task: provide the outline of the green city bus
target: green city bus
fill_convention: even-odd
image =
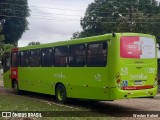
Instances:
[[[114,33],[110,34],[107,34],[79,39],[65,41],[52,43],[18,48],[14,48],[4,54],[3,59],[4,75],[3,73],[4,83],[4,87],[9,88],[13,88],[14,92],[18,94],[22,91],[28,91],[52,95],[55,95],[58,102],[64,103],[69,98],[81,99],[94,100],[100,101],[101,100],[113,100],[130,98],[153,97],[156,95],[157,89],[157,63],[156,40],[154,36],[146,34],[134,33]]]

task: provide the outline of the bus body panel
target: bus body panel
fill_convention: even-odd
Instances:
[[[122,83],[127,82],[125,83],[129,85],[127,86],[143,86],[150,85],[155,86],[153,85],[156,79],[157,75],[157,66],[156,68],[157,62],[155,61],[150,61],[150,64],[133,64],[129,65],[124,63],[124,61],[119,63],[121,63],[121,73],[120,71],[121,75]]]
[[[110,96],[110,100],[122,99],[131,98],[151,98],[155,96],[157,92],[157,85],[156,87],[149,89],[135,90],[120,90],[116,88],[112,88],[110,89],[110,93],[112,93],[112,96]]]
[[[95,98],[101,99],[105,99],[108,97],[109,99],[109,94],[107,82],[107,67],[103,67],[98,69],[93,67],[89,68],[83,68],[73,67],[69,68],[69,67],[60,68],[56,67],[46,68],[40,68],[36,67],[32,68],[26,68],[19,68],[19,79],[20,89],[23,90],[31,91],[40,93],[51,94],[55,95],[55,84],[58,83],[63,83],[65,86],[67,90],[67,96],[69,97],[80,98],[84,98],[97,99]]]
[[[115,55],[117,56],[116,66],[115,72],[112,77],[114,83],[112,83],[112,87],[110,90],[110,95],[111,93],[114,95],[110,96],[111,100],[127,98],[146,97],[152,97],[156,95],[157,89],[157,64],[156,47],[155,48],[156,44],[155,38],[149,35],[139,34],[131,34],[127,33],[129,34],[121,34],[117,35],[118,42],[115,43],[118,50]],[[121,58],[121,50],[120,52],[122,46],[120,42],[122,36],[123,37],[127,37],[125,36],[136,37],[143,37],[150,38],[154,39],[154,46],[151,46],[154,48],[155,56],[152,58]],[[126,43],[125,48],[127,45]]]
[[[4,75],[3,73],[3,78],[4,82],[3,83],[5,88],[12,88],[12,82],[10,78],[11,73],[8,69],[7,73],[6,71]]]

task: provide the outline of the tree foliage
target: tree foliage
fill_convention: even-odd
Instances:
[[[0,34],[0,61],[3,54],[3,49],[4,43],[3,45],[4,37],[4,36]],[[1,24],[0,26],[0,32],[2,29]]]
[[[36,42],[33,41],[29,43],[28,46],[36,45],[40,45],[42,43],[38,42],[40,41]]]
[[[159,31],[160,25],[160,7],[159,3],[155,0],[95,0],[93,3],[89,4],[84,17],[82,18],[81,19],[81,26],[83,30],[84,31],[79,32],[79,36],[75,36],[77,32],[73,34],[73,38],[82,37],[86,37],[90,36],[103,34],[115,32],[134,32],[151,34],[156,35],[160,40],[160,29]]]
[[[15,47],[14,45],[11,44],[4,44],[4,40],[5,40],[4,35],[2,35],[0,34],[0,61],[2,60],[3,53],[7,50],[12,48]],[[0,33],[2,31],[2,26],[0,25]],[[1,64],[0,64],[0,68],[1,68]],[[0,62],[0,63],[2,63]]]
[[[78,32],[73,33],[73,37],[70,39],[74,39],[79,38],[79,37],[81,33],[77,31]]]
[[[12,44],[3,44],[1,48],[0,53],[1,54],[0,57],[0,62],[2,59],[2,57],[5,52],[15,47],[17,47]],[[0,67],[1,69],[1,64]]]
[[[8,44],[8,43],[17,45],[18,40],[20,39],[24,31],[28,29],[28,23],[26,17],[30,16],[29,15],[28,1],[26,0],[0,0],[0,24],[1,24],[3,28],[1,34],[3,34],[5,36],[5,40],[4,43]]]

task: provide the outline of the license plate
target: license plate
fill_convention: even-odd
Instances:
[[[137,85],[142,85],[142,81],[135,81],[134,84]]]

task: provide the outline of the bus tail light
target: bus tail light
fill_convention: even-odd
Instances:
[[[115,77],[116,77],[116,83],[118,84],[118,88],[122,89],[121,88],[121,82],[120,77],[120,73],[117,73]]]
[[[121,88],[121,80],[120,79],[116,79],[118,80],[116,81],[118,85],[118,88],[122,89]]]
[[[120,79],[117,79],[117,83],[120,83]]]

